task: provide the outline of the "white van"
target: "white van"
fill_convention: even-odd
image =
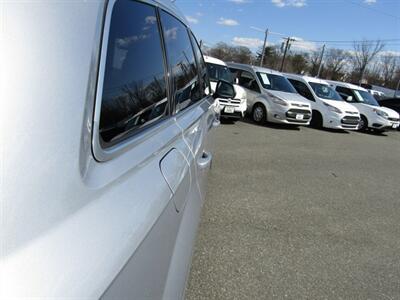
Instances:
[[[360,114],[357,108],[350,104],[345,102],[336,91],[329,86],[328,82],[316,78],[292,74],[285,74],[285,75],[297,91],[297,92],[310,101],[313,112],[312,119],[312,125],[316,127],[321,127],[333,129],[357,130],[360,120]]]
[[[215,98],[205,93],[209,87],[207,71],[199,46],[184,17],[171,2],[158,0],[62,1],[39,0],[20,3],[9,1],[1,3],[1,35],[8,41],[1,45],[1,72],[7,75],[0,89],[1,110],[0,203],[0,299],[183,299],[197,228],[206,191],[207,176],[212,162],[212,137],[219,122],[212,107]],[[216,90],[216,98],[223,95],[234,97],[234,87],[228,83],[220,83]]]
[[[247,111],[256,123],[263,123],[268,122],[299,125],[309,125],[311,120],[311,107],[309,101],[305,99],[299,94],[285,77],[279,72],[264,68],[242,64],[234,63],[226,63],[234,75],[236,82],[245,89],[248,104]]]
[[[392,128],[397,129],[400,123],[400,118],[398,112],[386,107],[381,107],[376,99],[364,88],[353,84],[334,81],[328,81],[331,86],[340,94],[342,98],[356,107],[360,111],[361,117],[359,130],[363,130],[372,129],[376,131],[381,132]]]
[[[234,99],[217,99],[218,104],[220,109],[221,118],[239,119],[243,117],[247,109],[247,103],[246,94],[243,88],[233,82],[233,76],[225,62],[219,59],[212,57],[208,56],[204,56],[207,67],[211,85],[212,92],[213,90],[214,92],[218,81],[223,80],[234,84],[236,94]]]

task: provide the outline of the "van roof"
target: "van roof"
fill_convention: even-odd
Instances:
[[[325,80],[322,79],[309,76],[302,75],[289,73],[285,73],[284,75],[290,78],[297,79],[302,79],[307,82],[311,82],[323,84],[328,85],[330,84]]]
[[[363,91],[368,92],[368,90],[360,86],[349,83],[336,81],[328,80],[326,81],[331,85],[345,87],[350,89]]]
[[[281,72],[266,68],[256,66],[245,64],[231,62],[227,62],[227,65],[230,67],[236,67],[244,70],[258,72],[263,72],[263,73],[279,75],[283,76],[283,74]]]

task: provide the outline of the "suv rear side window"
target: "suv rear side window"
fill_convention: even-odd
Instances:
[[[134,132],[164,117],[167,113],[167,100],[164,61],[161,40],[155,7],[134,1],[121,0],[116,2],[113,8],[111,19],[103,86],[102,103],[100,119],[100,130],[102,147],[108,147],[129,136]]]
[[[300,81],[288,78],[289,81],[300,95],[311,101],[315,101],[314,97],[311,92],[307,85]]]
[[[163,11],[160,12],[168,63],[173,77],[172,83],[175,93],[174,97],[176,105],[176,112],[181,111],[200,100],[203,98],[204,92],[201,87],[197,70],[197,66],[187,28],[178,19]]]

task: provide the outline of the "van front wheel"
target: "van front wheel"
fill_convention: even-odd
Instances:
[[[366,131],[368,127],[368,122],[365,116],[361,115],[361,120],[360,118],[359,126],[358,130],[361,131]]]
[[[252,117],[254,121],[255,122],[259,124],[264,124],[266,121],[266,110],[264,105],[258,103],[254,105],[252,113]]]

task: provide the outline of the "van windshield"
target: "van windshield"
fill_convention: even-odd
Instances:
[[[310,86],[311,86],[315,93],[318,97],[323,99],[339,101],[343,101],[343,100],[337,92],[329,86],[325,84],[322,84],[313,82],[309,82]]]
[[[284,77],[280,75],[264,73],[262,72],[257,72],[257,75],[264,89],[273,90],[286,92],[291,93],[298,93],[288,80]]]
[[[210,77],[210,81],[214,81],[216,82],[220,80],[224,80],[233,84],[233,77],[231,72],[227,66],[220,65],[209,63],[207,63],[207,67],[209,76]]]
[[[376,99],[369,93],[365,91],[359,90],[353,90],[354,93],[357,99],[357,102],[375,106],[380,106]]]

